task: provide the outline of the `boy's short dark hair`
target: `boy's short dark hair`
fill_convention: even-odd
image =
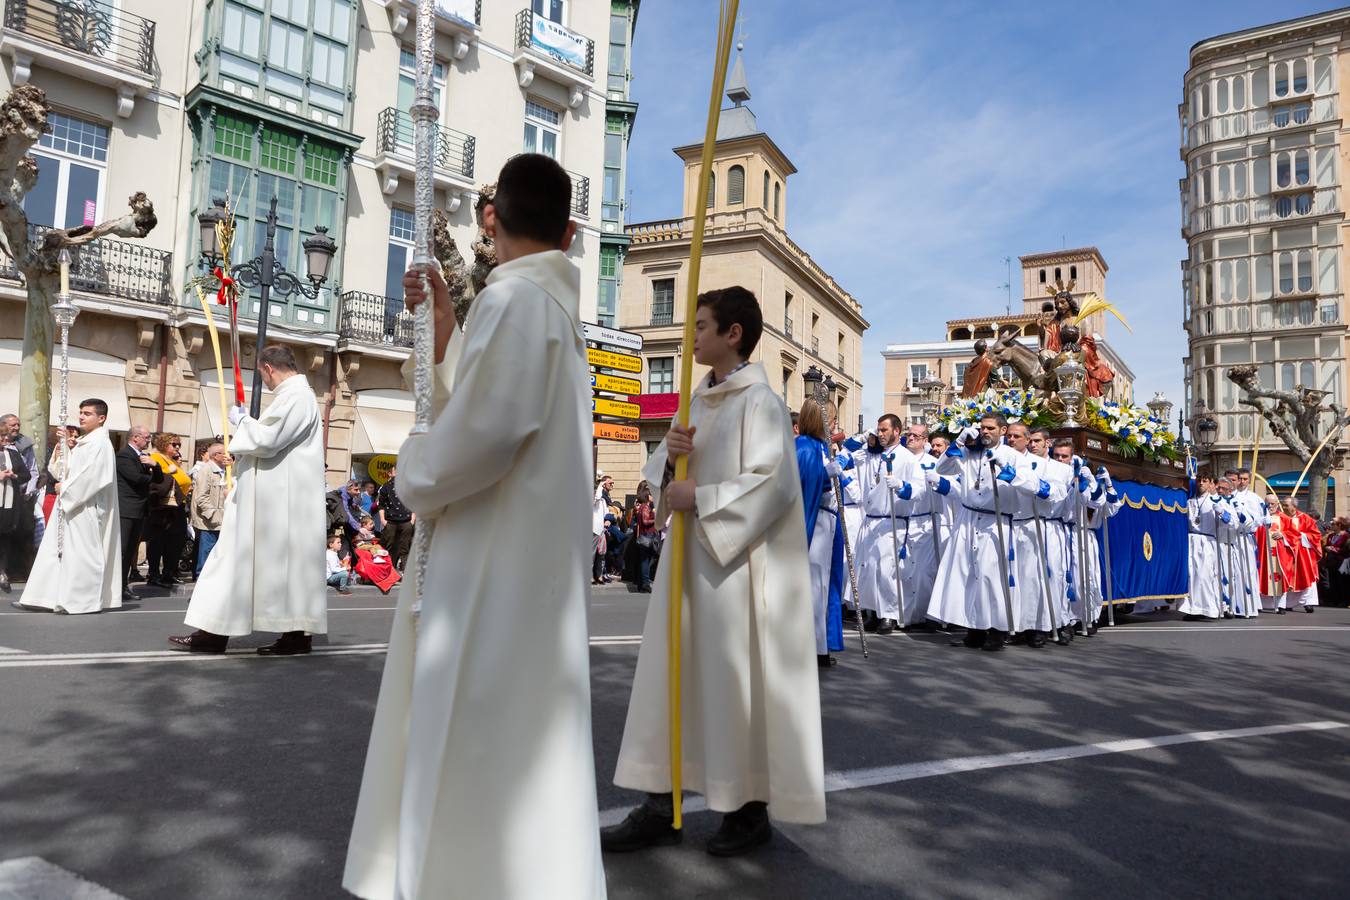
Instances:
[[[551,157],[535,153],[518,155],[508,160],[500,172],[492,201],[498,221],[503,229],[511,235],[555,245],[561,243],[568,226],[572,200],[572,182],[565,170]]]
[[[737,285],[705,292],[698,296],[697,307],[709,307],[717,326],[718,334],[725,334],[734,323],[742,327],[742,336],[737,351],[742,359],[749,359],[761,339],[763,331],[762,311],[754,294],[746,288]]]
[[[90,408],[98,415],[106,418],[109,410],[106,402],[100,399],[94,398],[81,401],[78,408]]]

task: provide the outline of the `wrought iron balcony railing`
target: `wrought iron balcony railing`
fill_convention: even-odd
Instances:
[[[653,307],[652,315],[650,324],[654,326],[664,326],[673,324],[673,304],[661,304]]]
[[[435,165],[468,179],[474,178],[476,140],[475,136],[444,127],[436,127],[435,132],[434,155]],[[412,157],[414,152],[414,122],[407,112],[394,108],[386,108],[380,112],[377,121],[377,151],[383,153],[398,153]]]
[[[785,334],[788,339],[793,339],[793,319],[789,316],[785,316]]]
[[[407,312],[401,299],[357,291],[349,291],[341,295],[341,309],[338,332],[341,338],[375,344],[385,344],[408,348],[413,346],[413,316]]]
[[[172,287],[172,253],[137,243],[104,238],[85,244],[69,248],[71,255],[70,281],[73,290],[158,305],[171,306],[174,302]],[[13,281],[20,281],[20,274],[9,255],[0,249],[0,278]],[[51,228],[47,226],[29,225],[29,243],[36,247]]]
[[[79,54],[129,68],[150,75],[154,74],[155,21],[117,10],[112,5],[72,0],[5,0],[4,28],[54,44]]]
[[[593,76],[595,50],[594,41],[542,17],[538,17],[543,29],[557,33],[557,40],[537,38],[535,25],[536,17],[532,9],[524,9],[519,12],[516,19],[516,50],[532,49],[546,54],[559,62],[588,76]]]
[[[572,181],[573,186],[572,207],[574,213],[582,217],[589,217],[589,204],[590,178],[569,171],[568,173]]]

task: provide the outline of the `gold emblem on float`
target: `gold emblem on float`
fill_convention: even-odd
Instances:
[[[1151,561],[1153,554],[1153,541],[1149,532],[1145,532],[1143,536],[1143,554],[1146,561]]]

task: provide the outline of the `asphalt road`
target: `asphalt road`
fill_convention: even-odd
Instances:
[[[830,820],[821,827],[782,826],[772,844],[749,857],[718,861],[701,850],[719,820],[708,811],[689,814],[683,846],[606,859],[611,898],[1122,897],[1340,897],[1350,877],[1344,845],[1350,806],[1350,704],[1343,686],[1350,635],[1350,610],[1325,610],[1213,624],[1182,623],[1171,614],[1137,618],[1070,647],[988,654],[951,648],[943,635],[873,637],[864,661],[852,636],[839,666],[821,678]],[[8,861],[36,856],[127,898],[336,898],[377,689],[393,602],[368,587],[332,599],[331,632],[311,657],[273,660],[242,652],[217,659],[168,654],[164,636],[181,631],[185,596],[149,596],[138,607],[96,616],[62,617],[0,609],[0,895]],[[595,743],[602,815],[616,820],[637,798],[611,784],[647,598],[612,586],[593,591],[592,662]],[[236,645],[248,649],[270,639],[260,635]]]

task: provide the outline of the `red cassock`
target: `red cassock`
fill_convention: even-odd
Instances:
[[[1290,543],[1294,560],[1290,586],[1290,590],[1303,590],[1316,585],[1318,580],[1319,564],[1322,554],[1322,536],[1315,520],[1306,513],[1300,512],[1294,517],[1280,517],[1292,522],[1292,529],[1286,533]]]
[[[386,555],[377,558],[368,550],[356,548],[355,552],[357,561],[354,567],[356,572],[365,580],[375,585],[385,594],[400,581],[401,576],[393,567],[390,557]]]
[[[1268,526],[1260,526],[1256,533],[1261,594],[1268,596],[1277,596],[1295,588],[1293,583],[1296,571],[1296,556],[1294,550],[1297,544],[1297,536],[1293,533],[1291,520],[1286,515],[1275,515],[1276,527],[1282,534],[1278,537],[1272,537]],[[1274,574],[1274,584],[1270,583],[1272,570]]]

